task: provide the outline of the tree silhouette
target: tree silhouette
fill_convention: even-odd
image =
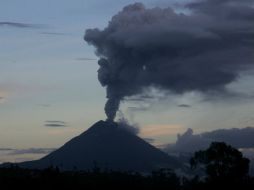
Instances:
[[[202,166],[205,167],[206,172],[208,176],[208,179],[212,180],[221,179],[240,180],[247,176],[249,169],[249,159],[243,157],[242,153],[236,149],[229,145],[223,142],[213,142],[207,150],[199,151],[195,153],[193,158],[191,158],[190,163],[192,168],[196,168],[198,165],[202,167]]]

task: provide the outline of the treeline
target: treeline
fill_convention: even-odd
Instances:
[[[161,169],[148,174],[143,174],[135,172],[102,171],[98,168],[95,167],[92,171],[61,171],[56,167],[50,167],[43,170],[27,169],[21,168],[16,165],[12,165],[7,168],[0,168],[0,189],[40,189],[68,189],[72,190],[81,189],[134,189],[159,189],[182,190],[194,189],[197,190],[222,188],[227,189],[254,189],[254,178],[248,175],[248,167],[249,163],[248,159],[244,158],[240,152],[232,147],[227,145],[224,143],[212,143],[208,150],[196,152],[190,162],[191,170],[199,169],[203,169],[206,174],[205,176],[179,177],[171,169]]]
[[[0,169],[0,184],[1,189],[17,189],[21,188],[28,189],[68,189],[72,190],[81,189],[130,189],[136,188],[143,189],[168,189],[173,190],[202,189],[229,188],[254,189],[254,178],[248,176],[245,178],[237,181],[227,180],[218,180],[214,181],[208,180],[203,180],[197,177],[189,179],[182,177],[178,177],[174,172],[169,169],[163,169],[152,173],[148,175],[138,173],[128,172],[104,171],[96,170],[88,172],[84,171],[65,171],[61,172],[58,168],[51,167],[43,170],[39,170],[23,169],[13,165],[12,167]]]

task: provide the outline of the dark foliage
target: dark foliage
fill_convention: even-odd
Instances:
[[[8,189],[20,188],[31,189],[99,189],[130,189],[134,187],[142,189],[153,189],[157,188],[162,189],[180,189],[180,181],[178,177],[170,170],[165,169],[158,171],[154,172],[150,175],[143,175],[139,173],[132,172],[100,171],[100,169],[96,168],[92,171],[61,171],[57,168],[51,167],[47,169],[43,170],[39,170],[23,169],[14,165],[8,168],[4,168],[0,169],[0,179],[1,187]]]
[[[247,176],[249,169],[249,159],[243,157],[242,153],[236,149],[229,145],[223,142],[213,142],[207,150],[201,151],[196,152],[194,156],[190,161],[191,167],[194,168],[199,164],[204,165],[209,180],[218,180],[222,179],[224,180],[228,179],[233,180],[240,180]]]
[[[28,169],[21,168],[16,165],[11,165],[7,168],[0,168],[0,177],[1,189],[61,189],[71,189],[75,190],[84,189],[157,189],[184,190],[194,189],[196,190],[211,189],[227,189],[231,188],[236,189],[254,189],[254,178],[249,176],[248,175],[248,171],[249,161],[245,158],[243,158],[241,153],[236,149],[223,143],[212,143],[208,150],[196,152],[191,161],[191,166],[196,167],[201,164],[205,167],[207,174],[207,178],[204,178],[197,176],[191,178],[179,177],[170,169],[162,169],[148,174],[133,172],[123,172],[108,170],[101,171],[96,165],[92,171],[79,171],[75,169],[72,171],[61,171],[55,167],[50,167],[44,170]]]
[[[1,189],[39,189],[71,189],[75,190],[84,189],[137,189],[135,188],[144,189],[168,189],[175,190],[202,189],[227,188],[234,187],[246,189],[253,189],[254,185],[254,178],[248,177],[237,181],[237,183],[234,181],[203,181],[196,177],[190,179],[177,177],[173,171],[169,169],[164,169],[147,174],[143,174],[131,172],[103,171],[103,172],[96,168],[92,171],[61,171],[57,168],[52,167],[42,170],[23,169],[14,165],[8,168],[0,168],[0,177]]]

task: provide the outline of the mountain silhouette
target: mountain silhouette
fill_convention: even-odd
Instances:
[[[170,168],[175,169],[180,167],[179,162],[165,153],[154,147],[135,135],[118,125],[117,123],[108,121],[99,121],[80,135],[72,139],[57,150],[38,160],[20,163],[19,166],[27,168],[35,168],[42,169],[51,166],[56,166],[63,170],[71,170],[75,169],[80,170],[90,170],[96,167],[103,169],[107,169],[123,171],[150,171],[162,168]]]

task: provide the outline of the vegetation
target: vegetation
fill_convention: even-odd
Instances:
[[[176,190],[201,189],[232,188],[253,189],[254,185],[254,178],[249,176],[248,175],[248,171],[249,163],[248,159],[244,158],[240,152],[232,147],[227,145],[224,143],[212,143],[208,150],[196,152],[190,163],[193,170],[197,170],[199,168],[204,168],[207,177],[203,178],[198,176],[191,177],[187,179],[186,177],[178,177],[171,169],[162,169],[158,171],[155,171],[150,174],[143,174],[132,172],[102,171],[98,168],[96,168],[92,171],[59,171],[59,168],[52,167],[42,170],[21,169],[16,164],[8,168],[0,168],[0,177],[1,189],[12,189],[16,188],[33,189],[116,189],[131,189],[135,188],[144,189],[167,189]]]
[[[228,179],[233,180],[241,180],[245,178],[248,174],[249,168],[249,159],[243,157],[242,153],[236,149],[228,145],[223,142],[213,142],[207,150],[195,152],[194,156],[190,161],[191,167],[194,168],[199,164],[205,165],[205,169],[207,174],[208,180],[218,180],[222,179],[224,180]]]

